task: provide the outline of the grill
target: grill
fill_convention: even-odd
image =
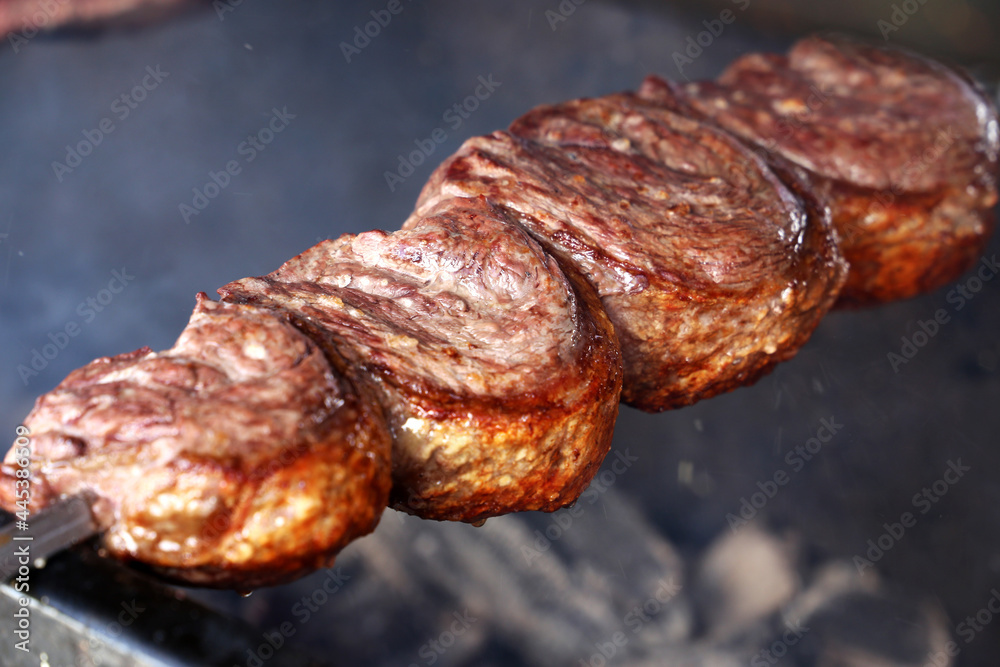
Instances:
[[[572,510],[492,518],[482,528],[422,521],[388,511],[375,534],[350,546],[332,567],[290,585],[240,594],[175,588],[99,557],[96,544],[83,543],[30,572],[30,652],[15,648],[20,592],[0,587],[0,663],[7,665],[561,665],[995,665],[1000,651],[991,605],[998,599],[1000,492],[994,478],[1000,394],[1000,290],[988,267],[1000,243],[994,239],[980,267],[941,291],[884,308],[831,314],[798,356],[756,385],[681,410],[650,416],[623,407],[611,453],[590,489]],[[401,224],[432,168],[468,137],[500,128],[534,105],[636,87],[647,72],[677,78],[711,76],[746,50],[781,50],[823,11],[763,19],[768,2],[666,7],[638,2],[260,4],[227,0],[149,28],[37,36],[0,54],[0,202],[0,348],[5,350],[0,381],[0,432],[11,436],[36,397],[91,359],[141,347],[168,348],[186,321],[196,292],[269,271],[322,238]],[[950,3],[946,21],[929,2],[888,37],[958,57],[984,78],[996,76],[996,62],[976,55],[975,44],[997,38],[998,23],[965,3]],[[709,26],[726,8],[735,16],[717,36]],[[695,58],[684,51],[705,30],[711,35]],[[870,7],[861,28],[882,39]],[[279,133],[270,124],[276,113],[288,121]],[[927,333],[940,309],[948,320]]]

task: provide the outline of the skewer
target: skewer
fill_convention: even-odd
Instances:
[[[0,580],[6,582],[16,575],[22,566],[31,567],[58,552],[99,533],[99,528],[91,512],[89,503],[83,497],[70,497],[31,515],[30,522],[12,521],[0,528]]]

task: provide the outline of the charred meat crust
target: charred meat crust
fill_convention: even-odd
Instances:
[[[215,303],[202,293],[188,325],[172,349],[158,354],[146,349],[96,361],[70,374],[56,389],[41,397],[25,421],[31,432],[37,508],[65,495],[87,494],[95,499],[93,511],[105,533],[104,546],[114,557],[141,562],[172,581],[214,587],[253,587],[287,582],[328,564],[345,544],[375,529],[389,492],[389,435],[376,402],[359,395],[316,346],[290,323],[287,314],[253,306]],[[14,485],[3,479],[0,488],[8,492]]]
[[[823,208],[803,205],[745,145],[713,126],[626,93],[538,108],[514,122],[509,131],[469,140],[431,176],[418,201],[417,213],[447,197],[484,195],[503,208],[565,265],[576,265],[597,290],[621,340],[625,374],[623,402],[653,412],[685,405],[751,382],[797,350],[832,304],[846,271]]]
[[[808,37],[794,45],[788,55],[752,54],[736,60],[717,81],[675,85],[650,77],[640,90],[640,96],[656,101],[668,90],[685,98],[698,112],[754,146],[767,160],[789,162],[832,212],[834,224],[840,235],[843,253],[852,268],[838,305],[868,305],[912,296],[949,283],[976,261],[995,225],[989,209],[996,203],[997,155],[1000,148],[996,110],[979,88],[960,72],[899,48],[870,46],[844,37]]]
[[[219,290],[224,300],[284,307],[311,324],[317,335],[329,336],[352,364],[359,382],[368,383],[381,400],[394,435],[392,506],[425,518],[471,521],[519,510],[554,510],[573,502],[593,476],[610,445],[621,385],[620,354],[612,327],[590,287],[569,277],[532,239],[483,198],[452,198],[414,218],[399,233],[369,232],[319,244],[263,278],[238,280]]]

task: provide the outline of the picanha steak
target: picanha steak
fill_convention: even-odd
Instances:
[[[911,53],[818,36],[799,42],[787,56],[756,54],[739,59],[718,81],[680,85],[649,77],[639,91],[538,107],[502,131],[471,139],[434,172],[402,230],[366,232],[320,243],[266,276],[235,281],[221,289],[222,303],[200,295],[192,319],[173,348],[158,354],[146,349],[90,363],[39,399],[26,420],[32,442],[33,511],[69,494],[89,498],[109,552],[190,584],[244,588],[289,580],[328,563],[347,542],[372,530],[386,504],[422,517],[473,522],[518,510],[555,510],[575,502],[608,451],[620,399],[648,411],[681,406],[752,382],[798,350],[833,303],[862,304],[904,297],[941,285],[967,267],[989,238],[996,195],[998,135],[996,111],[964,76]],[[17,510],[17,462],[12,449],[0,470],[0,506]]]
[[[596,289],[621,341],[624,363],[623,402],[651,412],[677,407],[753,382],[775,364],[792,356],[832,305],[846,272],[825,210],[801,202],[747,146],[713,126],[627,93],[537,108],[514,122],[509,131],[470,139],[432,174],[418,201],[418,211],[448,196],[481,194],[501,206],[564,264],[578,267]]]
[[[973,265],[982,252],[994,226],[1000,140],[996,111],[984,93],[962,73],[900,48],[869,45],[849,38],[812,36],[795,43],[787,55],[749,54],[733,62],[717,81],[672,84],[650,77],[638,94],[655,101],[678,93],[696,110],[757,148],[778,169],[792,167],[831,210],[843,252],[852,269],[840,297],[842,305],[864,305],[905,298],[945,285]]]
[[[169,578],[198,585],[243,588],[287,582],[326,565],[350,541],[373,530],[389,497],[390,436],[377,401],[361,393],[341,374],[343,361],[330,358],[292,324],[287,313],[254,306],[217,303],[202,294],[186,328],[172,348],[157,354],[147,348],[110,358],[101,358],[76,371],[38,401],[24,423],[29,428],[32,453],[32,501],[39,507],[68,494],[92,497],[92,511],[105,532],[104,547],[117,558],[142,562]],[[13,479],[0,483],[0,504],[15,507]]]
[[[483,198],[447,198],[409,220],[405,230],[389,233],[374,231],[320,243],[265,277],[239,280],[220,289],[224,300],[268,305],[292,311],[332,341],[381,399],[394,436],[392,506],[426,518],[475,521],[516,510],[555,510],[573,501],[585,489],[609,449],[621,388],[621,362],[617,339],[599,300],[585,281],[571,279],[535,241]]]

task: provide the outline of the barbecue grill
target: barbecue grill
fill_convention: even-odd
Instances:
[[[240,594],[166,587],[146,574],[102,559],[95,544],[87,541],[30,571],[30,652],[16,649],[19,594],[10,584],[0,589],[0,663],[14,665],[600,665],[604,664],[995,665],[1000,647],[990,603],[1000,582],[999,491],[993,480],[1000,386],[1000,284],[985,272],[914,300],[828,316],[799,355],[756,385],[677,411],[652,416],[623,408],[611,453],[590,489],[572,509],[491,519],[482,528],[424,521],[389,511],[375,534],[350,546],[332,567],[288,586]],[[241,277],[262,274],[323,238],[401,224],[432,168],[468,137],[498,128],[537,104],[637,87],[647,72],[674,78],[711,76],[746,50],[784,50],[802,25],[790,14],[766,25],[759,17],[766,3],[667,7],[645,3],[405,3],[385,22],[386,3],[260,5],[225,1],[148,28],[36,36],[0,55],[0,129],[6,158],[0,166],[0,310],[3,314],[0,431],[10,437],[36,397],[88,360],[145,346],[167,349],[185,323],[196,293]],[[927,2],[888,38],[959,58],[985,80],[996,76],[997,63],[961,47],[999,29],[974,6],[954,2],[934,39],[919,33],[941,10]],[[679,69],[675,55],[706,31],[699,55]],[[708,26],[728,7],[735,18],[716,36]],[[929,335],[923,327],[942,308],[949,318]],[[879,40],[878,16],[861,27]],[[288,121],[279,133],[270,128],[276,112]]]

